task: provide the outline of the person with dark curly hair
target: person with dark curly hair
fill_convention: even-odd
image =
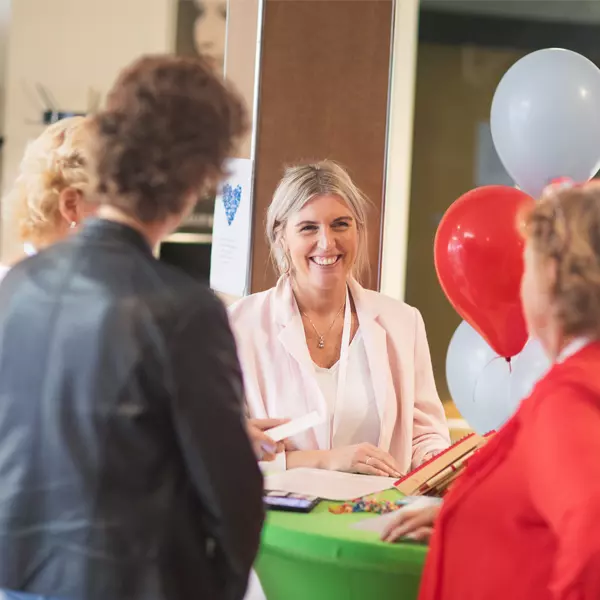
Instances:
[[[18,230],[25,254],[31,255],[75,233],[85,220],[96,213],[98,206],[89,196],[90,167],[84,154],[89,144],[89,137],[92,133],[89,123],[89,118],[77,116],[63,119],[45,129],[42,134],[28,145],[19,167],[19,173],[10,191],[2,200],[7,220]],[[246,423],[258,460],[273,461],[277,453],[284,452],[284,443],[274,443],[264,431],[282,423],[286,419],[248,419]],[[6,275],[11,265],[0,265],[0,281]]]
[[[6,598],[28,598],[32,594],[72,600],[123,600],[242,599],[258,546],[263,517],[262,479],[247,432],[243,409],[243,386],[235,345],[224,306],[207,288],[153,257],[152,248],[179,225],[201,194],[219,184],[225,159],[247,127],[242,101],[203,59],[159,56],[142,58],[123,71],[108,96],[105,110],[91,118],[88,147],[90,195],[98,205],[97,217],[82,224],[79,231],[11,268],[0,287],[0,379],[3,397],[0,412],[0,585]]]

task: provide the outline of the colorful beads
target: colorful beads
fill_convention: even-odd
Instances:
[[[397,510],[406,504],[405,500],[401,499],[394,502],[387,500],[377,500],[365,498],[361,498],[353,501],[344,503],[340,505],[330,506],[329,511],[334,514],[339,514],[363,512],[378,514],[385,514]]]

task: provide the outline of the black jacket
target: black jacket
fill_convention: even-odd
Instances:
[[[257,548],[263,518],[262,480],[243,422],[241,374],[225,309],[210,291],[178,271],[154,259],[147,243],[135,230],[112,222],[94,219],[77,235],[13,267],[0,287],[0,587],[73,600],[155,600],[242,599]]]

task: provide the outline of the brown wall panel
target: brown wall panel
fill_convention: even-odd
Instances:
[[[336,160],[348,168],[353,178],[374,204],[369,217],[369,248],[371,275],[366,284],[375,289],[378,285],[381,220],[385,169],[386,128],[391,34],[393,11],[393,0],[266,0],[263,33],[256,157],[251,284],[252,292],[266,289],[274,284],[276,276],[270,264],[264,229],[265,214],[275,188],[285,166],[309,160],[328,158]]]

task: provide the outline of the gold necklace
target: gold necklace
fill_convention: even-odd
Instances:
[[[318,338],[318,343],[317,345],[318,349],[323,349],[325,346],[325,337],[331,330],[337,319],[344,308],[345,308],[346,302],[344,302],[336,314],[327,331],[323,335],[319,332],[313,322],[308,315],[308,314],[303,311],[300,312],[308,319],[310,324],[313,328]]]

